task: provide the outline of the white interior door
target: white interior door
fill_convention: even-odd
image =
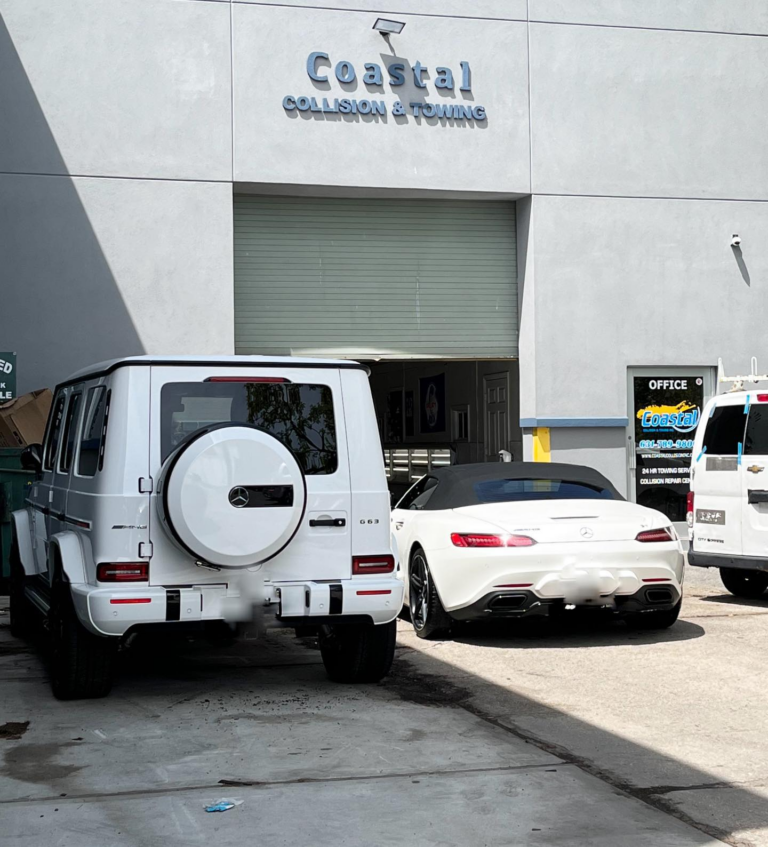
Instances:
[[[509,439],[509,392],[508,373],[488,375],[484,377],[484,406],[485,428],[485,461],[499,461],[499,451],[508,449]]]

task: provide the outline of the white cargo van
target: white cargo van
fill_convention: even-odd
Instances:
[[[393,658],[396,616],[402,606],[402,585],[391,546],[388,490],[366,367],[347,361],[252,357],[168,358],[135,357],[103,363],[81,371],[57,387],[43,444],[27,447],[22,462],[39,472],[24,510],[14,512],[11,566],[11,616],[13,633],[20,634],[42,612],[52,633],[52,689],[59,698],[102,696],[110,689],[115,648],[133,633],[154,628],[219,628],[242,618],[248,607],[285,625],[318,632],[325,667],[332,680],[355,682],[379,681],[388,671]]]
[[[688,522],[690,529],[689,565],[719,568],[723,583],[730,592],[741,597],[760,597],[768,586],[768,392],[756,390],[741,390],[713,397],[705,407],[696,434],[692,456],[691,489],[688,498]]]

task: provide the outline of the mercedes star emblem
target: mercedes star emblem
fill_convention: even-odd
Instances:
[[[249,499],[249,493],[247,489],[243,487],[234,487],[229,494],[229,501],[231,505],[237,508],[242,508],[248,505]]]
[[[584,538],[588,539],[593,537],[593,530],[588,527],[584,527],[580,529],[580,535]]]

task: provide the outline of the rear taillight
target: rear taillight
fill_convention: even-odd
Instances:
[[[97,580],[100,582],[127,582],[148,581],[148,577],[149,563],[145,562],[139,563],[103,563],[98,565],[97,570]]]
[[[768,402],[768,394],[757,394],[756,398],[758,402]]]
[[[457,547],[488,548],[511,547],[528,547],[536,544],[535,540],[527,536],[513,535],[478,534],[470,533],[451,533],[451,542]]]
[[[674,540],[674,537],[670,528],[662,528],[660,529],[654,529],[640,532],[636,537],[637,541],[646,543],[651,542],[668,542]]]
[[[694,523],[694,491],[688,491],[686,499],[686,509],[687,513],[686,517],[689,528],[692,528]]]
[[[379,555],[353,556],[352,563],[352,571],[353,575],[376,574],[390,573],[394,571],[395,565],[394,557],[390,554]]]

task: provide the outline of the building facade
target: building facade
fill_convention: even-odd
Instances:
[[[381,0],[283,0],[279,3],[208,0],[0,0],[0,195],[2,278],[0,349],[18,352],[19,391],[51,385],[87,363],[125,354],[240,353],[338,355],[369,361],[385,445],[448,445],[460,461],[494,459],[501,449],[520,457],[590,463],[631,497],[657,504],[678,518],[695,419],[714,382],[718,356],[729,371],[745,371],[753,354],[768,367],[768,274],[768,6],[760,0]],[[373,28],[378,16],[406,25],[388,37]]]

